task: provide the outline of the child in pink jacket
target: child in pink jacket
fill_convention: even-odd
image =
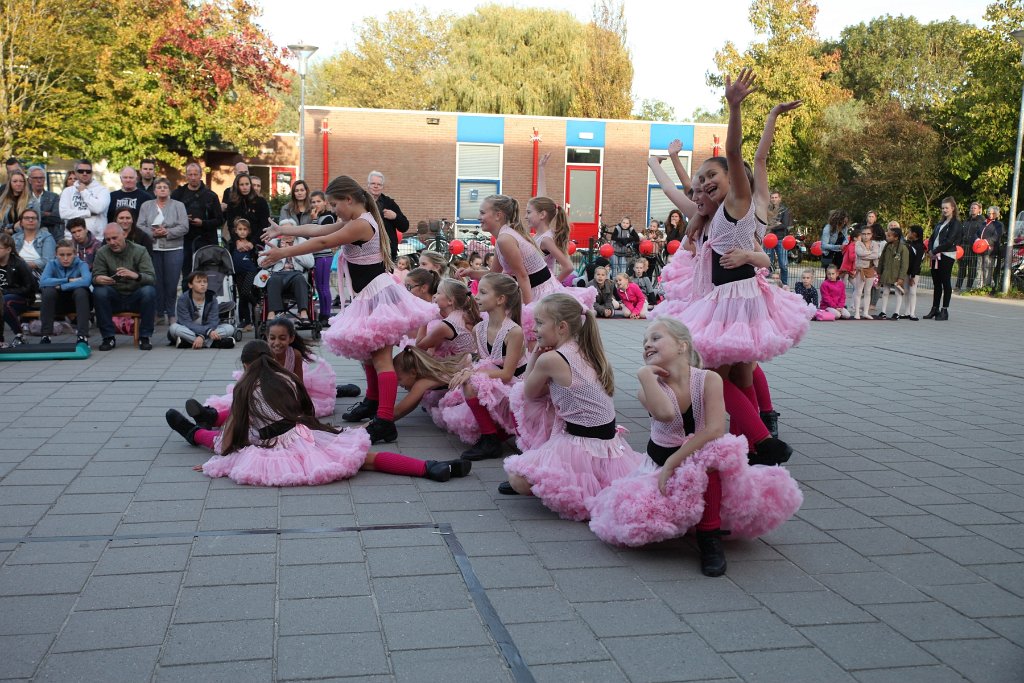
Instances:
[[[648,310],[647,299],[643,292],[637,284],[630,281],[629,277],[624,273],[619,273],[616,277],[616,285],[620,299],[623,305],[623,313],[633,319],[646,319]]]
[[[838,270],[834,265],[830,265],[826,272],[826,279],[820,284],[820,308],[833,314],[837,318],[848,319],[852,316],[846,306],[846,284],[838,279]]]

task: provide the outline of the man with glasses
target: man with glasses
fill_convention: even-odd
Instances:
[[[39,213],[42,228],[49,231],[57,242],[65,237],[63,221],[59,209],[60,196],[46,189],[46,172],[41,166],[31,166],[28,170],[28,180],[30,193],[28,206],[36,209]]]
[[[114,222],[104,228],[104,246],[97,251],[93,267],[94,303],[97,323],[103,338],[99,351],[109,351],[116,347],[115,327],[113,321],[113,312],[130,311],[139,313],[141,317],[139,346],[140,350],[152,350],[152,345],[150,340],[154,330],[156,304],[155,271],[151,257],[144,247],[127,241],[124,230]]]
[[[101,239],[104,228],[107,224],[106,213],[110,203],[110,193],[93,175],[92,163],[88,160],[82,159],[75,163],[75,183],[64,189],[60,197],[59,210],[61,217],[66,220],[77,217],[85,218],[87,227],[94,236]]]

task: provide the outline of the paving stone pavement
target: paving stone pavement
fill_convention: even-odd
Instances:
[[[955,298],[949,322],[816,322],[802,346],[766,365],[783,436],[796,450],[789,467],[807,496],[796,517],[762,540],[727,542],[728,576],[712,580],[700,575],[692,538],[635,551],[612,548],[596,540],[585,525],[560,520],[534,500],[499,496],[500,462],[478,463],[469,477],[443,484],[367,472],[335,485],[291,489],[251,489],[191,471],[204,455],[168,431],[162,413],[188,399],[221,392],[237,362],[237,352],[117,349],[83,361],[4,363],[0,380],[0,679],[44,681],[257,681],[282,680],[437,681],[928,681],[1018,682],[1024,679],[1024,427],[1021,397],[1024,306]],[[619,419],[639,450],[647,441],[647,417],[634,398],[643,322],[602,321],[602,333],[617,373]],[[454,458],[463,446],[418,414],[401,422],[397,450],[423,458]],[[341,382],[362,380],[356,364],[332,357]]]

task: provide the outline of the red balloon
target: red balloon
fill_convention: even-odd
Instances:
[[[797,241],[795,237],[791,235],[787,235],[782,241],[784,249],[789,250],[793,249],[796,245]]]
[[[668,242],[666,246],[667,251],[670,255],[674,254],[678,250],[681,245],[680,240],[673,240]]]
[[[972,248],[972,251],[976,254],[983,254],[988,251],[990,246],[987,240],[979,238],[974,241]]]
[[[811,254],[815,256],[822,256],[823,252],[821,245],[821,240],[815,241],[812,245],[810,249]]]
[[[403,240],[403,233],[401,232],[396,232],[396,238],[399,243]]]
[[[600,246],[599,253],[602,257],[609,258],[613,255],[614,251],[613,245],[608,244]]]
[[[570,241],[567,245],[567,249],[566,250],[568,255],[572,255],[576,252],[577,248],[575,242]]]
[[[964,254],[964,250],[963,247],[958,245],[956,248],[956,259],[958,260],[962,258]]]
[[[929,239],[925,239],[924,242],[925,249],[927,250],[930,248],[929,245]]]
[[[654,243],[650,240],[644,239],[639,244],[639,250],[641,254],[646,255],[650,255],[654,253]]]
[[[462,253],[465,249],[464,243],[460,240],[456,239],[451,241],[449,245],[449,251],[454,255],[458,255]]]
[[[496,245],[496,235],[493,235],[493,233],[490,237],[490,241],[492,246]]]
[[[767,249],[771,249],[775,248],[778,244],[778,237],[773,233],[769,233],[764,236],[763,242],[763,246]]]

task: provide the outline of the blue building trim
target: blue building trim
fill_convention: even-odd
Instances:
[[[466,178],[460,178],[457,180],[456,199],[456,223],[466,225],[480,225],[479,218],[460,218],[462,213],[461,208],[462,186],[464,183],[485,184],[492,184],[494,188],[493,192],[488,194],[501,194],[501,181],[491,178],[482,179]],[[480,197],[481,201],[484,198]]]
[[[498,116],[485,116],[459,115],[457,122],[457,142],[504,144],[504,117]]]
[[[650,127],[650,149],[661,150],[667,149],[670,142],[674,139],[678,139],[682,142],[683,150],[687,150],[692,151],[694,146],[694,125],[652,123]]]
[[[605,148],[605,131],[606,125],[604,121],[590,120],[571,120],[566,120],[566,147],[582,147]]]

